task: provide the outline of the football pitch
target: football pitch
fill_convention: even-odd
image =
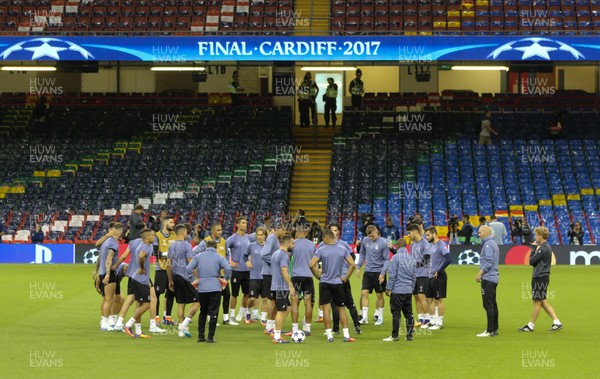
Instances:
[[[91,283],[91,265],[0,265],[0,279],[3,296],[3,321],[0,327],[1,354],[0,378],[62,378],[135,377],[176,378],[180,377],[243,378],[301,377],[330,378],[473,378],[478,377],[509,378],[587,378],[598,377],[600,344],[598,327],[600,276],[600,266],[553,266],[548,298],[564,326],[563,330],[555,333],[547,332],[552,320],[542,311],[534,333],[521,333],[515,330],[528,322],[531,309],[529,294],[531,268],[523,266],[501,266],[498,290],[499,337],[475,338],[486,326],[479,285],[474,280],[478,268],[474,266],[449,266],[448,271],[448,297],[443,331],[418,330],[412,343],[402,339],[397,342],[381,342],[391,331],[391,316],[386,298],[384,326],[374,326],[372,319],[376,297],[371,296],[370,324],[363,326],[363,334],[357,336],[351,327],[351,335],[357,339],[357,343],[343,343],[341,336],[336,336],[335,343],[328,343],[323,335],[324,325],[313,323],[313,335],[300,344],[275,345],[263,334],[261,324],[217,327],[216,344],[196,343],[196,316],[190,327],[193,338],[179,338],[175,327],[170,327],[168,334],[145,339],[132,339],[124,333],[99,331],[99,297]],[[359,303],[360,281],[354,276],[352,281],[355,303]],[[148,314],[142,320],[143,331],[148,331]],[[287,317],[284,330],[291,329],[291,316]],[[126,278],[121,285],[126,289]]]

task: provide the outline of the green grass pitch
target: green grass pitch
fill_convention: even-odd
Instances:
[[[373,326],[372,319],[375,297],[371,296],[370,324],[363,327],[363,334],[356,337],[356,344],[343,343],[339,335],[333,344],[325,341],[323,324],[313,324],[313,335],[302,344],[274,345],[263,333],[259,324],[217,327],[216,345],[196,343],[195,322],[191,325],[193,339],[178,338],[174,329],[167,336],[155,336],[150,339],[133,339],[122,333],[99,332],[99,296],[91,286],[91,265],[0,265],[0,279],[3,297],[0,337],[2,352],[0,356],[0,378],[52,378],[151,377],[160,378],[193,377],[229,378],[242,377],[268,378],[272,377],[365,378],[409,377],[414,378],[515,378],[554,377],[585,378],[598,377],[600,344],[598,331],[600,267],[556,266],[552,268],[549,299],[565,328],[555,334],[546,331],[552,322],[542,312],[534,333],[522,334],[515,329],[528,321],[531,308],[528,292],[531,271],[529,267],[501,266],[498,293],[500,324],[499,337],[483,339],[474,336],[485,329],[485,314],[481,304],[480,287],[474,280],[477,270],[474,266],[451,266],[448,270],[449,282],[445,328],[440,331],[418,331],[413,342],[384,343],[380,340],[390,335],[391,319],[386,299],[385,325]],[[353,276],[352,283],[357,305],[359,300],[360,282]],[[148,331],[148,314],[143,317],[143,330]],[[292,327],[289,315],[284,330]]]

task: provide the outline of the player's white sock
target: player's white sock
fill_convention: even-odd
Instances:
[[[119,316],[117,320],[116,326],[117,324],[117,326],[121,326],[123,325],[123,321],[124,321],[123,317]]]
[[[229,314],[224,314],[223,317],[224,322],[228,321],[229,319]]]
[[[430,316],[429,314],[425,314],[424,316],[424,320],[425,322],[429,322],[430,320]]]
[[[163,311],[163,318],[167,317],[166,311]]]
[[[152,329],[156,328],[157,324],[156,326],[156,320],[151,318],[150,321],[150,328]]]
[[[332,329],[327,329],[326,330],[325,329],[326,335],[328,339],[332,339],[333,338]]]
[[[318,313],[318,317],[321,318],[323,317],[323,310],[321,309],[319,309]]]
[[[109,323],[109,325],[114,325],[116,324],[117,316],[118,315],[110,315],[108,319]]]
[[[259,313],[257,309],[253,309],[252,312],[252,316],[254,317],[258,317],[259,315]]]
[[[368,307],[363,307],[362,310],[362,318],[365,319],[368,317]]]
[[[101,319],[101,328],[106,328],[108,325],[108,321],[107,317],[104,317],[104,315]]]
[[[438,308],[439,307],[435,306],[435,316],[438,317],[439,317]]]
[[[438,316],[437,319],[437,324],[441,326],[443,326],[444,316]]]
[[[266,320],[267,316],[267,312],[261,312],[261,320]]]
[[[532,331],[534,328],[534,323],[528,322],[528,326]]]
[[[232,318],[236,317],[235,316],[235,309],[231,309],[229,313],[229,317]]]
[[[267,329],[269,330],[273,330],[275,326],[275,321],[273,320],[267,320]]]
[[[294,332],[298,330],[298,323],[292,323],[292,331]]]
[[[307,332],[311,332],[311,324],[309,323],[310,324],[305,324],[304,327],[304,331]]]
[[[277,340],[281,339],[281,330],[274,330],[274,339]]]
[[[134,325],[135,321],[135,320],[133,317],[129,319],[125,326],[128,328],[130,328]]]
[[[423,321],[423,314],[418,314],[418,321],[421,322]]]
[[[384,310],[384,308],[379,308],[377,309],[378,313],[378,318],[382,320],[383,320]]]
[[[350,337],[349,330],[348,328],[343,328],[343,334],[344,338],[348,338]]]
[[[135,323],[135,334],[137,335],[142,334],[141,323]]]
[[[188,317],[187,316],[181,324],[182,328],[187,328],[189,324],[192,320],[192,319]]]
[[[557,325],[561,325],[561,323],[558,318],[557,319],[553,321],[553,324]]]

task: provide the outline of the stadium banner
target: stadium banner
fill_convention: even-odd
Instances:
[[[41,264],[64,263],[74,263],[74,253],[75,245],[71,244],[0,244],[0,263],[24,263]]]
[[[596,61],[600,60],[600,40],[594,36],[552,36],[544,37],[509,35],[497,36],[190,36],[136,37],[112,36],[0,36],[0,61],[141,61],[165,64],[189,62],[230,61],[320,61],[325,62],[340,61],[383,61],[413,64],[446,61]]]
[[[551,246],[553,252],[552,265],[593,265],[600,264],[600,247],[592,245],[576,246],[578,245],[557,245]],[[529,260],[531,247],[524,245],[503,245],[499,247],[500,252],[499,263],[509,265],[529,265]],[[450,245],[450,252],[453,264],[468,265],[478,265],[482,245],[472,245],[468,246],[462,245]]]
[[[90,264],[95,265],[98,259],[100,253],[100,249],[93,244],[79,244],[75,246],[75,257],[74,259],[75,263],[79,263]],[[119,257],[123,254],[129,245],[128,244],[120,243],[119,246]],[[125,263],[129,263],[131,256],[130,254],[124,261]],[[151,256],[151,262],[154,263],[155,259]]]

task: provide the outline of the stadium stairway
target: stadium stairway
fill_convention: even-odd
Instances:
[[[334,136],[340,129],[324,128],[298,128],[294,128],[295,152],[289,208],[292,213],[301,208],[306,212],[306,217],[309,221],[318,220],[322,224],[326,221],[327,205],[329,190],[329,179],[331,167],[332,147]]]
[[[298,36],[309,35],[329,35],[330,3],[328,2],[320,2],[312,0],[296,0],[295,5],[295,9],[297,20],[295,27],[296,32],[294,33]],[[308,19],[308,23],[302,21]]]

